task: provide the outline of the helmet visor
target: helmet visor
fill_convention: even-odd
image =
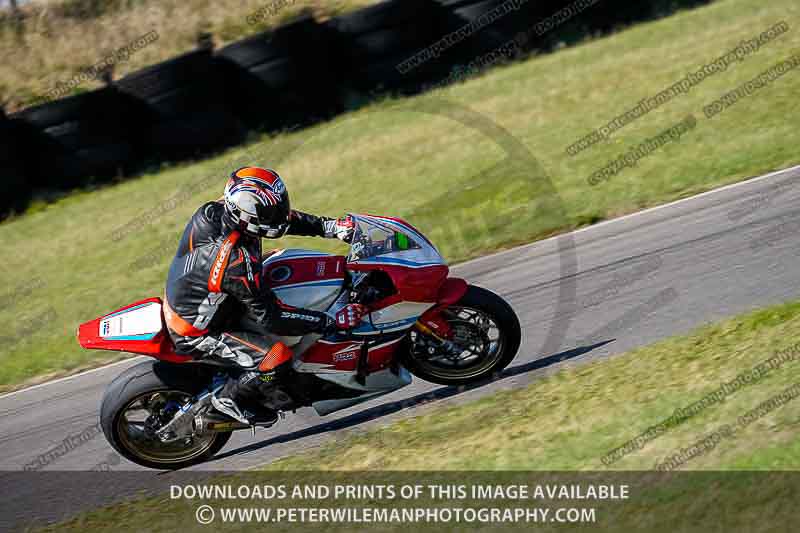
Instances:
[[[276,226],[270,226],[262,225],[259,229],[259,233],[262,237],[267,238],[279,238],[285,235],[289,228],[289,223],[284,223]]]

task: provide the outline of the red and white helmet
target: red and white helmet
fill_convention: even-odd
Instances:
[[[232,173],[224,192],[225,213],[222,220],[228,227],[252,236],[268,238],[278,238],[284,235],[289,228],[290,202],[288,192],[279,174],[273,170],[256,167],[244,167]]]

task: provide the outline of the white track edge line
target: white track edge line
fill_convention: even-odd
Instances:
[[[131,363],[139,359],[145,360],[150,358],[147,356],[136,356],[98,367],[90,369],[74,374],[66,376],[34,385],[25,388],[0,395],[0,400],[16,395],[59,383],[104,370],[127,363]]]
[[[759,182],[763,180],[794,171],[800,170],[800,165],[791,167],[723,186],[688,197],[648,208],[625,215],[596,223],[588,226],[533,242],[517,246],[511,249],[499,251],[489,255],[483,256],[454,265],[453,268],[458,268],[485,260],[520,251],[526,248],[537,246],[553,241],[568,235],[574,235],[643,215],[708,196],[743,186]]]

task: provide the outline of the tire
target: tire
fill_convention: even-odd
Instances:
[[[272,91],[290,90],[294,87],[299,87],[304,74],[300,69],[301,65],[298,64],[296,59],[289,56],[276,57],[269,61],[254,67],[249,70],[252,75],[258,78],[265,88]]]
[[[454,9],[462,7],[471,4],[477,3],[483,0],[434,0],[435,3],[443,7],[450,9]]]
[[[325,51],[327,36],[321,25],[312,17],[301,17],[295,21],[266,32],[261,33],[231,44],[219,50],[216,55],[233,62],[242,68],[249,69],[257,65],[285,56],[301,57],[311,59]]]
[[[387,27],[397,25],[424,15],[430,7],[429,3],[423,0],[387,0],[332,19],[332,24],[339,32],[354,35],[366,33]]]
[[[124,174],[134,168],[136,161],[136,151],[134,145],[124,142],[109,143],[83,148],[75,152],[76,158],[81,162],[79,176],[85,181],[92,183],[104,182]]]
[[[43,161],[31,165],[32,183],[36,184],[36,189],[67,191],[90,184],[105,183],[135,168],[137,161],[135,157],[137,153],[133,146],[124,142],[118,142],[86,147],[75,151],[63,150],[49,150],[40,152]]]
[[[5,119],[0,114],[0,166],[4,167],[11,166],[17,166],[17,164],[24,164],[21,160],[21,149],[16,145],[20,142],[21,135],[17,123]]]
[[[454,6],[453,12],[458,16],[468,21],[472,21],[487,13],[493,9],[503,4],[504,0],[486,0],[478,2],[464,5],[458,5]]]
[[[23,121],[41,131],[60,126],[66,123],[83,122],[94,123],[99,126],[108,134],[130,134],[130,128],[142,120],[142,113],[145,108],[135,99],[118,91],[113,87],[105,87],[28,108],[14,115],[14,119]]]
[[[22,169],[16,166],[6,167],[0,161],[0,185],[7,193],[0,197],[0,222],[12,213],[18,213],[24,211],[30,202],[31,194],[30,185],[27,177]]]
[[[199,111],[213,110],[223,112],[228,112],[227,105],[219,92],[216,92],[205,84],[199,84],[195,86],[185,86],[161,94],[148,100],[148,106],[158,116],[157,121],[172,120],[179,120]]]
[[[216,70],[225,81],[223,89],[226,104],[237,117],[251,129],[263,129],[274,131],[328,117],[341,109],[336,90],[338,86],[332,69],[340,63],[335,32],[329,24],[320,24],[310,17],[303,17],[284,26],[248,38],[221,49],[215,56]]]
[[[157,123],[147,132],[148,146],[148,152],[164,160],[177,160],[206,154],[239,144],[246,138],[246,128],[235,116],[222,112],[209,111],[186,115],[181,118]]]
[[[202,85],[213,86],[217,80],[214,70],[214,62],[210,50],[196,50],[130,74],[115,82],[115,86],[124,93],[149,102],[151,99],[185,86]]]
[[[47,128],[86,117],[101,114],[111,105],[113,105],[114,95],[112,90],[104,88],[65,97],[28,108],[14,115],[14,118],[18,118],[43,130]]]
[[[43,133],[52,139],[69,152],[76,152],[98,146],[110,144],[128,144],[128,136],[122,135],[117,132],[106,129],[96,121],[92,120],[67,122],[47,128]]]
[[[16,116],[13,121],[19,137],[18,143],[24,147],[16,159],[27,159],[25,163],[35,188],[69,190],[86,184],[103,182],[134,169],[145,124],[149,123],[150,115],[142,103],[112,88],[108,87],[24,110]]]
[[[179,460],[168,462],[156,462],[140,456],[129,449],[119,431],[119,421],[127,405],[136,398],[146,393],[170,390],[179,390],[191,395],[197,395],[208,381],[188,370],[156,361],[146,361],[132,367],[116,378],[109,386],[104,396],[101,408],[100,419],[102,429],[107,440],[118,453],[134,463],[150,468],[165,470],[176,470],[204,462],[215,455],[226,445],[232,434],[228,432],[215,433],[210,446],[201,453],[186,460]]]
[[[342,40],[343,50],[351,63],[360,63],[374,61],[388,56],[405,54],[410,57],[437,40],[438,35],[434,24],[433,17],[423,17],[418,22],[406,23],[358,35],[348,36]]]
[[[264,32],[231,44],[219,50],[216,55],[234,63],[240,67],[246,69],[281,56],[290,54],[290,50],[276,44],[273,38],[274,32]]]
[[[521,328],[517,315],[511,307],[503,298],[488,290],[475,286],[470,285],[466,293],[454,306],[468,308],[480,311],[491,317],[503,335],[503,339],[497,355],[493,357],[491,365],[481,369],[480,373],[475,375],[453,376],[431,368],[428,364],[414,356],[411,344],[413,340],[409,338],[409,349],[405,359],[405,365],[410,372],[420,378],[433,383],[444,385],[463,385],[483,381],[500,372],[512,362],[518,351],[521,341]]]
[[[350,82],[352,86],[364,92],[379,91],[387,91],[405,94],[412,94],[421,90],[426,83],[431,83],[442,77],[436,69],[437,65],[431,62],[420,67],[408,73],[401,73],[396,66],[410,57],[412,53],[405,53],[369,63],[365,68],[352,72]]]
[[[480,55],[493,50],[512,39],[519,32],[529,29],[535,21],[531,16],[530,2],[518,10],[507,14],[480,29],[467,40],[472,48],[469,53]],[[504,4],[504,0],[487,0],[481,2],[456,8],[452,12],[455,17],[464,24],[476,21],[482,16]]]

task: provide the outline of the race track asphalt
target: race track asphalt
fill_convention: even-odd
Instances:
[[[322,418],[305,408],[269,430],[258,431],[254,440],[248,432],[238,432],[214,460],[194,468],[199,471],[248,469],[320,444],[331,436],[368,427],[534,381],[566,364],[606,358],[750,309],[800,298],[800,187],[795,186],[800,175],[797,167],[607,222],[456,266],[454,274],[504,295],[519,314],[524,333],[520,354],[503,377],[486,385],[462,391],[420,381],[382,398]],[[37,474],[19,472],[35,457],[96,424],[104,387],[132,361],[124,362],[0,397],[0,472],[3,499],[0,505],[0,527],[64,518],[69,514],[134,493],[138,489],[164,485],[172,475],[148,471],[118,458],[100,434],[64,455]],[[107,462],[113,471],[140,471],[123,484],[119,480],[101,487],[76,487],[82,476],[51,472],[87,470]],[[56,500],[59,505],[41,505]]]

